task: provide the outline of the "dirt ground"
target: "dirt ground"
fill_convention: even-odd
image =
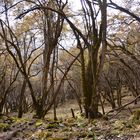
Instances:
[[[13,114],[6,116],[1,116],[0,121],[0,140],[140,140],[140,117],[136,118],[134,116],[136,110],[139,110],[140,106],[140,100],[137,105],[132,104],[128,106],[116,115],[117,111],[112,112],[107,116],[105,116],[99,119],[91,120],[86,119],[80,114],[78,106],[75,100],[72,100],[65,103],[59,107],[57,109],[57,114],[58,120],[56,121],[53,120],[53,110],[50,111],[43,120],[32,119],[33,114],[32,113],[24,114],[24,116],[21,120],[16,117],[17,114]],[[132,95],[131,97],[127,97],[123,98],[123,104],[127,103],[133,99]],[[106,112],[107,112],[112,109],[110,107],[107,103],[105,108]],[[71,108],[73,109],[75,114],[76,118],[72,118]]]

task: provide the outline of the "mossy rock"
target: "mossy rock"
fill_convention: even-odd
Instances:
[[[67,118],[66,121],[66,123],[75,123],[75,119],[73,118]]]
[[[90,133],[86,136],[89,138],[93,138],[91,139],[96,140],[96,136],[95,133]]]
[[[75,133],[75,136],[77,136],[80,138],[84,138],[88,136],[88,133],[87,132],[83,132],[81,133],[77,132],[77,135]]]
[[[47,140],[48,138],[48,137],[52,136],[52,133],[47,131],[44,131],[40,129],[41,130],[39,130],[32,135],[32,138],[43,140]]]
[[[10,125],[6,123],[0,123],[0,130],[5,131],[9,129],[10,127]]]
[[[2,115],[1,117],[0,115],[0,120],[3,120],[1,121],[6,120],[10,118],[7,116]]]
[[[46,129],[51,129],[55,128],[55,129],[59,128],[59,124],[54,122],[55,123],[50,123],[46,125]]]
[[[133,123],[137,123],[140,122],[140,109],[139,109],[135,111],[133,115],[132,120]]]
[[[52,135],[52,134],[53,133],[49,132],[45,131],[47,132],[41,132],[38,136],[38,138],[42,139],[46,139]]]
[[[10,117],[10,119],[14,122],[18,122],[20,119],[21,118],[15,117]]]
[[[21,123],[29,122],[29,119],[25,118],[12,117],[10,118],[9,119],[14,123],[18,123],[16,124]]]
[[[116,129],[114,129],[109,133],[112,135],[119,135],[120,134],[120,130]]]
[[[41,120],[37,120],[35,124],[36,127],[38,127],[42,125],[43,123],[43,121]]]
[[[70,131],[70,128],[66,127],[62,129],[62,132],[65,132]]]
[[[113,125],[114,129],[122,130],[125,126],[125,122],[120,120],[119,120],[115,121],[115,123]]]
[[[125,126],[126,128],[130,129],[134,127],[133,123],[130,121],[131,122],[128,121]]]
[[[6,116],[1,116],[0,119],[0,123],[5,123],[9,124],[13,123],[13,121],[10,117]]]
[[[99,120],[95,119],[90,122],[90,123],[95,126],[97,125],[98,121]]]

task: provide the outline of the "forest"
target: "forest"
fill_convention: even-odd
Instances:
[[[0,140],[140,140],[140,15],[140,0],[45,0],[0,0]]]

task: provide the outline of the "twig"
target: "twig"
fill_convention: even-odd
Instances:
[[[118,112],[109,119],[111,119],[118,115],[125,107],[133,103],[139,98],[140,98],[140,96],[139,94],[136,98],[122,106],[113,110],[109,111],[106,115],[107,115],[112,112],[116,111]]]
[[[74,110],[71,108],[72,117],[75,118]]]

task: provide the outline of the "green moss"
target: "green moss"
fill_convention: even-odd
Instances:
[[[125,127],[125,122],[121,121],[122,120],[119,120],[115,121],[114,125],[113,123],[114,129],[121,130]]]
[[[49,123],[51,124],[47,124],[46,127],[48,129],[58,128],[59,126],[59,124],[57,123]]]
[[[52,136],[52,133],[47,131],[39,130],[35,132],[32,136],[32,138],[39,139],[40,140],[44,140],[48,139],[48,137]]]
[[[43,123],[43,121],[41,120],[37,120],[35,124],[36,127],[38,127],[42,125]]]
[[[29,119],[25,118],[12,117],[11,116],[10,120],[15,123],[20,123],[29,122]]]
[[[3,130],[4,131],[9,129],[10,127],[10,125],[6,123],[0,123],[0,130]]]
[[[120,130],[116,129],[113,129],[110,133],[110,134],[115,135],[116,135],[120,134]]]
[[[140,109],[139,109],[135,111],[133,116],[132,121],[134,123],[138,123],[140,120]]]
[[[53,134],[50,132],[45,131],[47,132],[45,132],[41,131],[43,132],[39,133],[38,138],[41,139],[45,139],[51,136]]]
[[[96,140],[96,136],[94,132],[92,131],[90,131],[87,136],[89,138],[93,138],[91,139]]]

